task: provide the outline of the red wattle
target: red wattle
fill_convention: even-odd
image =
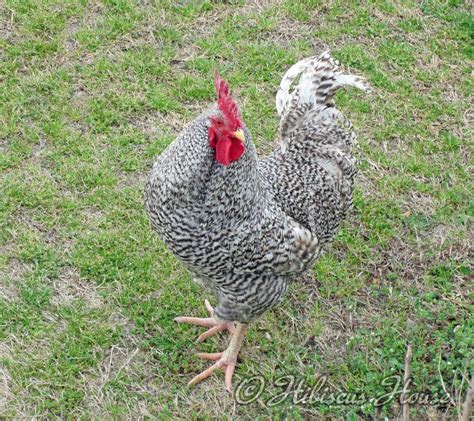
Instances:
[[[232,162],[238,160],[244,152],[245,148],[243,143],[240,140],[236,139],[232,139],[232,143],[229,152],[229,158],[230,162]]]
[[[239,139],[233,138],[228,136],[224,136],[218,140],[216,146],[216,160],[222,164],[226,166],[232,162],[238,160],[244,152],[245,148]]]
[[[226,166],[230,164],[230,159],[229,154],[232,143],[230,139],[226,136],[218,140],[216,147],[216,160]]]

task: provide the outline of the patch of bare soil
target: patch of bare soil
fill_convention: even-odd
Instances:
[[[60,269],[60,274],[58,278],[51,281],[51,285],[53,292],[51,303],[58,306],[63,305],[70,305],[75,299],[82,299],[88,308],[99,308],[103,305],[103,301],[96,283],[88,282],[80,278],[80,276],[76,269],[68,267],[65,267]]]

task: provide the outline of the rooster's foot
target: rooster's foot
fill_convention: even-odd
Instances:
[[[210,376],[215,370],[220,369],[224,370],[225,374],[225,387],[230,393],[232,382],[232,378],[236,365],[239,351],[248,328],[246,324],[237,323],[228,348],[224,352],[216,353],[198,353],[197,356],[203,359],[208,360],[216,361],[213,365],[192,379],[187,385],[192,385],[196,384]]]

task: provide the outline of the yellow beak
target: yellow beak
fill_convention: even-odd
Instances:
[[[236,138],[243,142],[245,142],[245,137],[243,131],[240,129],[236,131],[233,134]]]

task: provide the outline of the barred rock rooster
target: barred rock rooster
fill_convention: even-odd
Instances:
[[[151,171],[145,189],[145,203],[152,225],[172,252],[190,270],[197,280],[213,291],[218,302],[214,310],[206,299],[205,304],[210,318],[179,317],[174,320],[209,328],[197,340],[203,340],[219,332],[228,330],[232,338],[225,352],[197,354],[201,358],[214,361],[213,365],[190,381],[192,385],[208,377],[217,369],[225,370],[225,387],[230,390],[238,354],[249,324],[283,299],[292,280],[311,268],[321,251],[333,237],[352,204],[356,161],[350,151],[356,139],[350,123],[334,106],[333,96],[340,87],[348,85],[368,91],[368,86],[362,78],[342,73],[328,51],[317,57],[307,58],[293,65],[285,74],[276,97],[276,109],[281,118],[278,135],[278,148],[268,157],[259,159],[252,138],[243,121],[237,105],[229,92],[228,84],[216,73],[217,106],[193,120],[158,158]]]

